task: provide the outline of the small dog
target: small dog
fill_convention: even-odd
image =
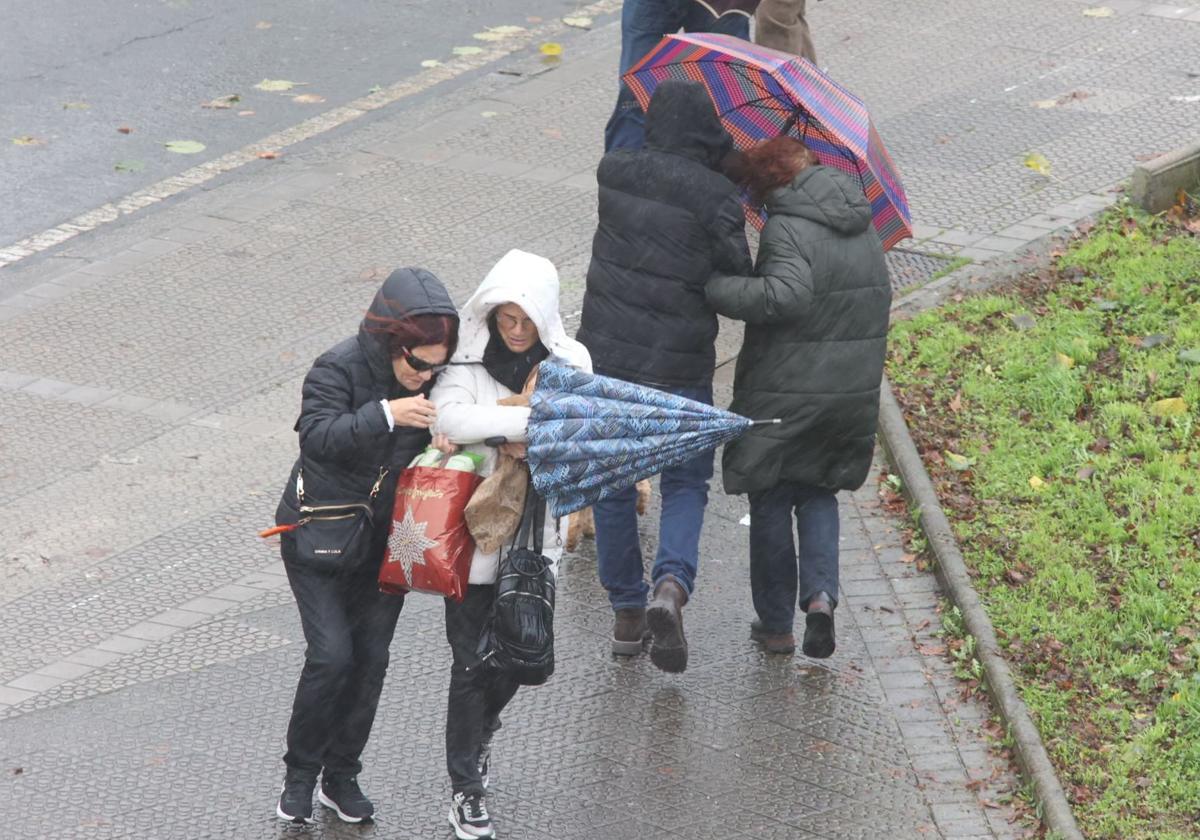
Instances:
[[[595,529],[593,509],[589,507],[568,515],[567,535],[565,546],[566,551],[575,551],[582,538],[595,538]],[[644,479],[636,483],[637,497],[636,508],[639,516],[645,514],[651,492],[651,485],[649,479]]]

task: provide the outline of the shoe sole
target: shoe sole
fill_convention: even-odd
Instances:
[[[345,814],[332,799],[325,795],[323,791],[318,791],[318,801],[324,806],[334,811],[341,821],[352,824],[358,824],[372,817],[356,817]]]
[[[458,840],[484,840],[495,837],[495,832],[494,827],[485,833],[475,833],[468,828],[462,826],[454,819],[453,812],[448,818],[449,824],[452,828]]]
[[[644,650],[648,639],[645,635],[641,640],[632,641],[612,639],[611,646],[611,651],[614,656],[639,656]]]
[[[802,647],[803,654],[811,658],[821,659],[830,657],[835,649],[834,627],[833,618],[825,613],[814,612],[808,614],[806,618],[806,630]]]
[[[686,670],[688,662],[688,648],[680,624],[673,620],[671,608],[651,606],[647,610],[647,621],[652,637],[650,652],[650,660],[660,670],[671,673],[681,673]],[[663,644],[660,640],[672,642],[674,644]]]
[[[289,823],[310,825],[315,823],[315,820],[310,817],[294,816],[286,814],[282,809],[278,803],[276,812],[278,819]]]

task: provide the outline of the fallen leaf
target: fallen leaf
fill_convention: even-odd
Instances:
[[[1055,362],[1060,366],[1066,369],[1074,368],[1075,361],[1072,357],[1060,352],[1055,352]]]
[[[1183,399],[1179,397],[1173,397],[1158,400],[1151,406],[1151,414],[1160,417],[1180,416],[1187,413],[1187,405]]]
[[[947,649],[944,645],[924,645],[917,648],[919,653],[926,656],[940,656],[945,654]]]
[[[1113,9],[1105,6],[1099,7],[1092,7],[1084,9],[1082,13],[1085,16],[1095,18],[1105,18],[1112,17],[1115,13]]]
[[[420,66],[427,69],[442,66],[443,63],[439,60],[435,59],[427,59],[420,62]]]
[[[275,151],[264,151],[258,153],[257,157],[261,159],[273,160],[279,158],[279,153]]]
[[[929,618],[923,619],[916,627],[914,631],[919,632],[925,629],[930,626],[931,622]]]
[[[498,115],[498,112],[494,111],[481,111],[481,116],[485,118],[492,118]]]
[[[1163,334],[1153,334],[1142,337],[1137,345],[1143,349],[1150,349],[1170,342],[1170,337]]]
[[[538,24],[543,22],[543,18],[539,16],[528,16],[526,19],[528,23],[534,24]]]
[[[22,775],[24,772],[24,767],[14,767],[11,771],[13,775]]]
[[[483,48],[475,46],[460,46],[452,48],[452,53],[457,56],[467,56],[479,54],[483,52]]]
[[[1077,471],[1076,477],[1080,480],[1088,480],[1092,478],[1095,473],[1095,468],[1091,466],[1085,466]]]
[[[177,141],[169,141],[162,144],[170,152],[181,154],[195,154],[204,151],[207,146],[197,141],[183,140]]]
[[[1200,348],[1193,348],[1181,351],[1180,351],[1177,357],[1179,361],[1194,364],[1200,364]]]
[[[498,33],[506,36],[513,35],[526,31],[524,27],[513,25],[500,25],[502,26],[488,27],[489,31]]]
[[[132,133],[133,129],[127,126],[121,126],[116,129],[118,133],[128,135]]]
[[[231,109],[233,105],[241,101],[240,94],[230,94],[215,98],[207,102],[202,103],[201,107],[211,109]]]
[[[1026,330],[1033,329],[1036,325],[1036,321],[1033,316],[1027,313],[1020,313],[1015,315],[1011,316],[1010,320],[1015,327],[1020,330]]]
[[[1034,152],[1026,155],[1023,162],[1024,166],[1039,174],[1047,177],[1050,175],[1051,165],[1047,158],[1040,153]]]
[[[385,89],[380,85],[374,85],[368,89],[368,94],[374,94],[382,92]]]
[[[1058,105],[1057,99],[1048,99],[1046,100],[1039,100],[1032,103],[1035,108],[1042,109],[1052,109]]]
[[[273,24],[271,22],[263,20],[259,20],[256,24],[255,28],[259,30],[264,30],[272,28]]]
[[[900,558],[901,562],[906,563],[913,563],[916,559],[916,555],[911,553],[905,553]]]
[[[509,37],[503,34],[494,32],[489,30],[484,32],[474,33],[472,37],[478,40],[492,42],[499,41]]]
[[[951,399],[948,404],[950,410],[956,413],[960,412],[962,408],[962,396],[961,391],[958,391]]]
[[[13,137],[12,143],[19,146],[36,146],[45,145],[46,141],[43,139],[29,135],[22,135],[24,136]]]
[[[292,97],[292,101],[299,104],[313,104],[325,102],[325,97],[315,94],[303,94]]]
[[[139,160],[125,160],[117,163],[113,166],[115,171],[132,173],[142,171],[145,167],[145,163]]]
[[[1004,577],[1011,583],[1018,586],[1024,584],[1029,580],[1026,576],[1016,569],[1006,569]]]
[[[585,29],[590,29],[593,24],[592,18],[580,16],[581,17],[566,17],[562,18],[563,23],[571,27]]]
[[[542,55],[549,57],[560,57],[563,53],[563,48],[561,44],[554,42],[544,42],[538,48]]]
[[[946,464],[956,471],[963,471],[967,470],[974,464],[974,460],[960,454],[947,450],[943,454]]]
[[[288,91],[294,88],[297,83],[287,80],[269,79],[265,79],[254,86],[257,89],[269,92],[281,92]]]
[[[1044,480],[1037,476],[1032,476],[1028,479],[1028,483],[1031,488],[1036,491],[1040,491],[1044,488],[1045,484]]]
[[[91,105],[85,102],[74,101],[63,103],[62,108],[65,110],[85,110],[90,109]]]
[[[242,117],[252,116],[255,115],[255,111],[251,110],[243,110],[238,112],[237,116]]]

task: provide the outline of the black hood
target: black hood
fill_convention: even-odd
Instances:
[[[732,138],[721,124],[713,104],[703,86],[697,82],[674,80],[667,80],[660,84],[653,94],[646,113],[645,130],[645,147],[660,151],[682,155],[698,161],[713,169],[717,169],[720,163],[733,147]]]
[[[381,324],[417,315],[445,315],[457,318],[457,310],[444,285],[430,271],[420,268],[398,268],[389,275],[375,296],[359,328],[358,339],[374,376],[380,381],[388,381],[393,375],[387,334],[379,329]]]

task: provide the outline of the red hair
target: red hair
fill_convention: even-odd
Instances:
[[[738,163],[738,182],[749,190],[752,201],[761,205],[772,190],[790,184],[793,178],[803,170],[819,163],[814,153],[802,142],[789,136],[779,136],[763,142],[745,151]]]
[[[397,318],[382,317],[368,312],[366,318],[369,323],[366,330],[385,336],[390,356],[394,359],[403,357],[402,350],[431,345],[444,345],[447,349],[447,359],[453,356],[457,346],[459,320],[456,315],[440,314],[421,314]]]

